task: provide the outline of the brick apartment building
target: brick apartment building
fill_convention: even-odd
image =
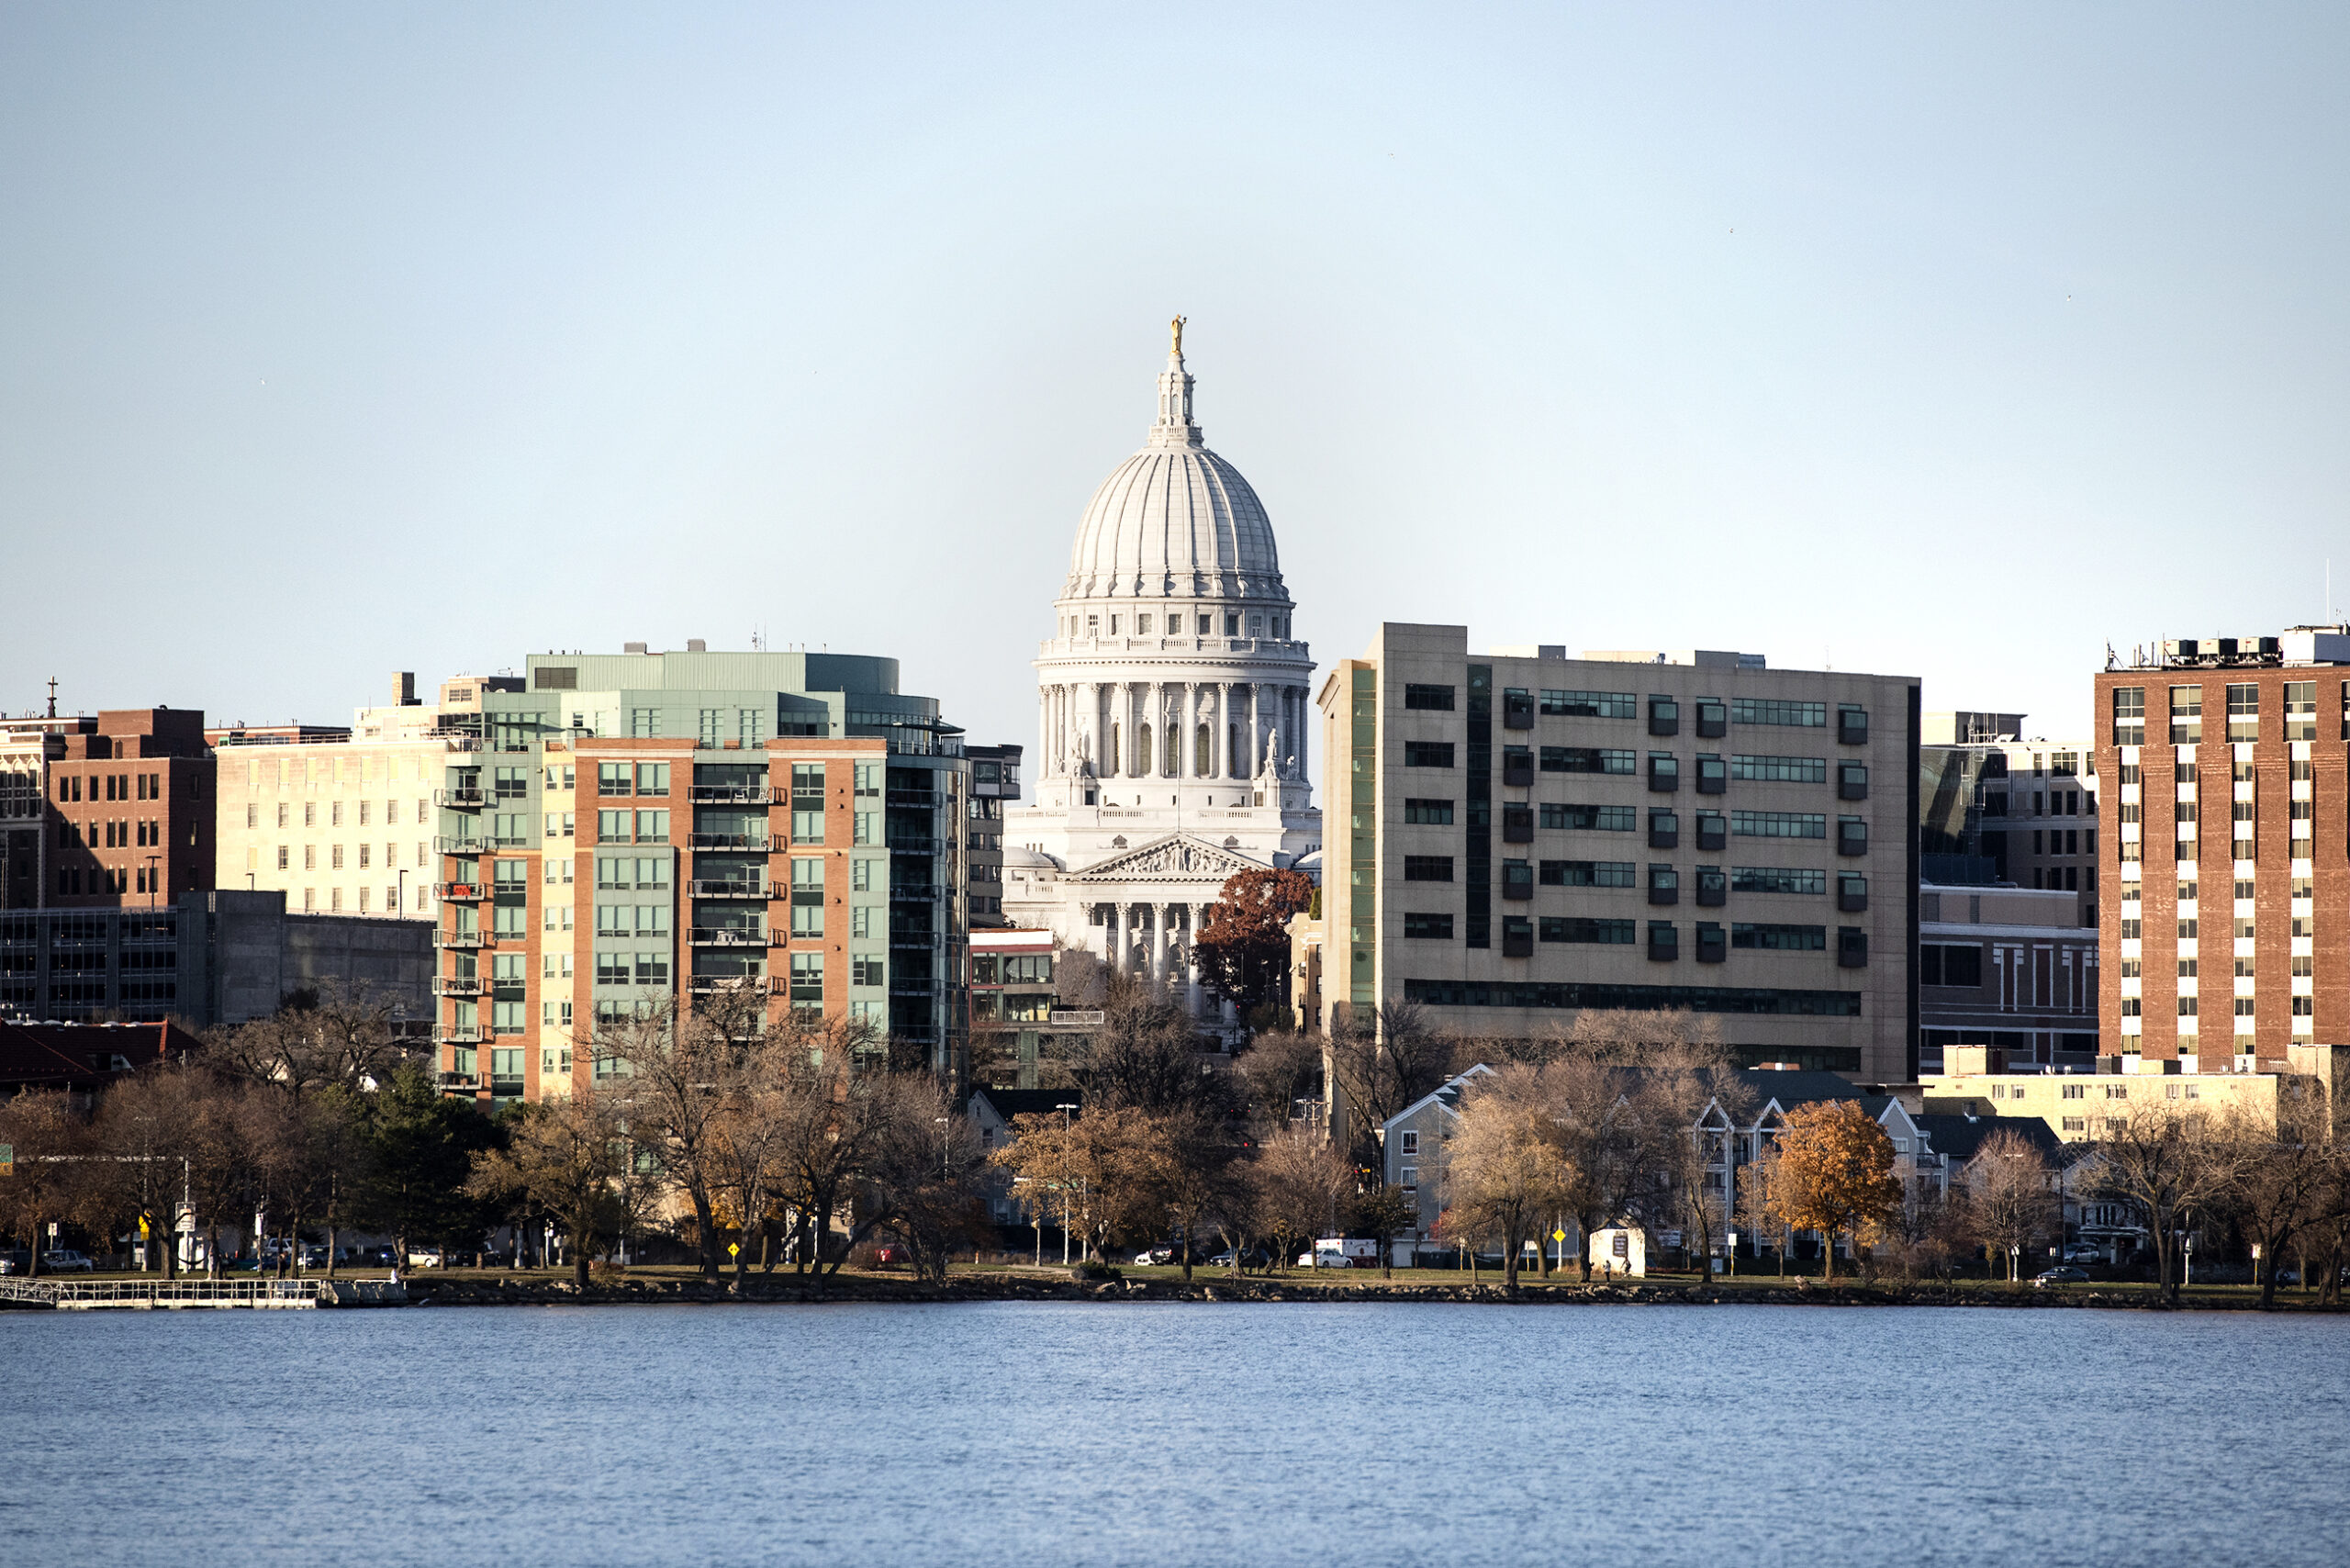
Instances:
[[[442,705],[440,728],[461,731],[434,798],[440,1053],[445,1088],[494,1100],[535,1099],[592,1081],[594,1029],[649,1006],[750,991],[772,1021],[790,1008],[871,1023],[893,1048],[957,1080],[967,1069],[966,933],[961,862],[968,773],[958,732],[939,721],[935,701],[898,692],[896,661],[844,655],[708,653],[691,643],[684,653],[533,656],[515,690],[484,690],[466,712]]]
[[[2110,831],[2100,836],[2100,929],[2116,935],[2116,948],[2099,974],[2100,1037],[2125,1057],[2181,1061],[2186,1070],[2277,1070],[2290,1047],[2350,1037],[2350,627],[2294,627],[2279,638],[2177,641],[2097,676],[2098,766]]]
[[[0,827],[0,887],[12,908],[105,908],[151,904],[167,908],[178,895],[214,888],[214,768],[201,710],[104,710],[96,714],[0,721],[0,809],[8,818]],[[24,809],[37,779],[40,805],[37,827]]]

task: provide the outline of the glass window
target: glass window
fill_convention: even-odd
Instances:
[[[1734,811],[1730,814],[1732,834],[1739,836],[1810,838],[1824,839],[1827,835],[1827,820],[1824,813],[1812,813]]]
[[[1633,719],[1637,716],[1636,698],[1633,693],[1546,689],[1540,691],[1540,711],[1547,716]]]
[[[1450,800],[1406,799],[1404,819],[1407,823],[1432,824],[1451,824],[1454,821],[1454,802]]]
[[[1453,857],[1432,856],[1405,856],[1404,860],[1404,880],[1409,881],[1453,881]]]
[[[1822,783],[1827,780],[1825,758],[1813,757],[1746,755],[1733,755],[1729,761],[1730,778],[1746,781]]]
[[[1735,723],[1802,727],[1826,727],[1826,702],[1741,698],[1730,701],[1731,718]]]
[[[1404,706],[1408,710],[1451,711],[1455,707],[1455,688],[1450,685],[1406,683],[1404,694]]]

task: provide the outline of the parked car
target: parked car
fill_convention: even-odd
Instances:
[[[95,1271],[95,1264],[90,1259],[77,1250],[68,1249],[50,1249],[42,1254],[41,1265],[44,1271],[58,1272],[84,1272]]]
[[[2066,1264],[2099,1263],[2106,1260],[2105,1249],[2093,1244],[2086,1243],[2076,1243],[2065,1248],[2060,1261]]]
[[[1240,1255],[1239,1266],[1244,1269],[1263,1269],[1270,1264],[1271,1255],[1260,1249],[1252,1249]],[[1228,1249],[1205,1261],[1207,1267],[1227,1269],[1236,1266],[1233,1250]]]
[[[26,1271],[29,1263],[29,1254],[22,1249],[12,1249],[0,1252],[0,1275],[10,1275],[20,1274]]]
[[[436,1247],[411,1247],[407,1255],[407,1265],[411,1268],[439,1268],[446,1266],[443,1250]]]
[[[1295,1266],[1304,1267],[1341,1269],[1353,1267],[1353,1260],[1340,1253],[1318,1251],[1311,1251],[1299,1254],[1295,1261]]]
[[[1136,1267],[1163,1266],[1173,1262],[1177,1257],[1177,1250],[1171,1247],[1160,1246],[1139,1251],[1132,1260]]]
[[[329,1259],[329,1249],[324,1244],[309,1243],[302,1246],[299,1256],[300,1266],[307,1268],[321,1268],[327,1265]]]
[[[2084,1270],[2071,1265],[2064,1265],[2047,1270],[2035,1276],[2033,1282],[2037,1289],[2055,1285],[2089,1282],[2089,1277]]]

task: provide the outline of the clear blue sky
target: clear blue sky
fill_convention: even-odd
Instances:
[[[11,5],[0,14],[0,707],[23,711],[53,673],[71,707],[173,704],[231,719],[341,721],[406,668],[430,682],[551,648],[797,643],[891,655],[977,738],[1035,742],[1032,658],[1090,490],[1144,436],[1169,314],[1183,312],[1207,439],[1251,477],[1273,517],[1302,630],[1324,662],[1361,649],[1378,620],[1466,621],[1473,644],[1721,647],[1925,678],[1927,706],[2025,709],[2048,734],[2082,726],[2103,645],[2318,620],[2329,553],[2349,595],[2345,245],[2350,10],[2242,7],[1240,7],[159,6]]]

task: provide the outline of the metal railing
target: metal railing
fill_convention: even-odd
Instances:
[[[433,796],[436,805],[455,809],[477,809],[485,803],[485,793],[480,788],[444,788],[434,790]]]
[[[477,856],[487,851],[487,841],[477,837],[435,836],[435,852],[444,855],[465,856]]]
[[[132,1280],[65,1282],[42,1280],[0,1279],[0,1299],[50,1304],[61,1309],[189,1307],[314,1307],[319,1300],[319,1282],[308,1279],[281,1280],[258,1278],[247,1280]]]
[[[488,988],[489,983],[476,977],[464,978],[436,978],[431,984],[432,994],[457,997],[473,997],[482,995]]]
[[[693,880],[688,883],[690,896],[709,898],[727,898],[763,899],[770,892],[770,884],[759,879],[729,879],[713,880]]]
[[[763,853],[769,852],[773,841],[766,834],[731,834],[696,832],[689,834],[689,846],[697,851],[716,849],[749,850]]]
[[[477,882],[442,882],[432,884],[433,896],[443,901],[468,902],[477,901],[488,895],[487,885]]]
[[[693,804],[769,804],[778,798],[778,792],[767,786],[715,786],[695,785],[690,787],[689,797]]]
[[[758,927],[697,926],[689,928],[688,942],[697,945],[733,946],[764,946],[767,945],[767,932]]]
[[[477,931],[456,932],[440,931],[435,933],[434,945],[442,948],[459,949],[479,948],[488,942],[487,934]]]

